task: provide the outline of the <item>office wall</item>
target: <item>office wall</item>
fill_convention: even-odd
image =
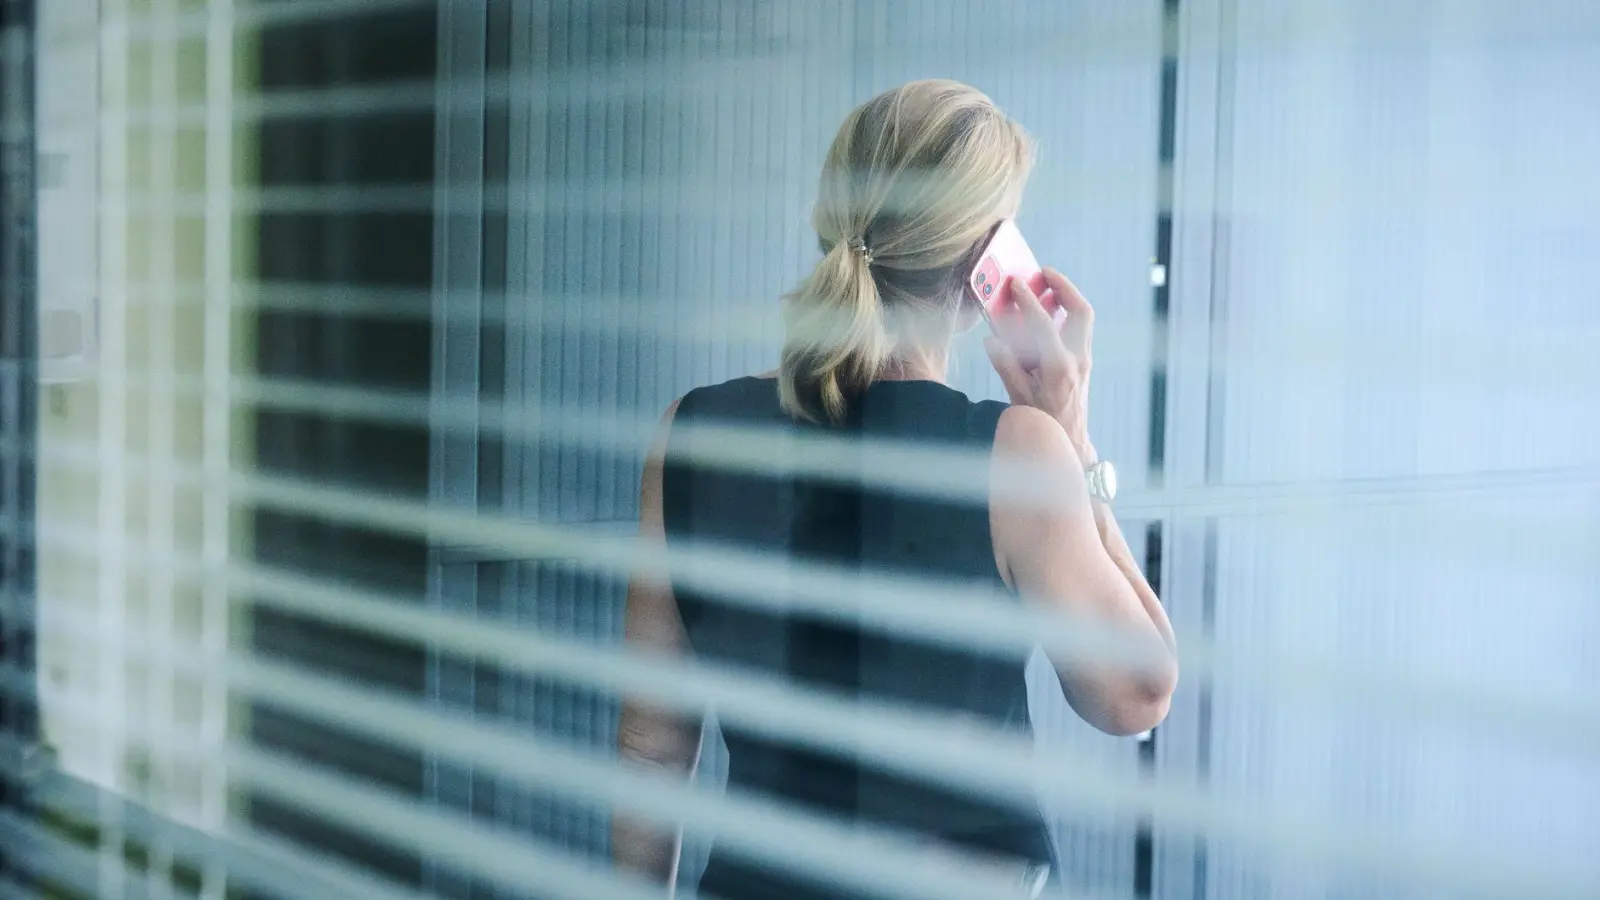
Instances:
[[[1592,49],[1600,18],[1581,4],[1295,4],[1241,1],[1186,4],[1188,15],[1215,14],[1219,53],[1214,132],[1186,148],[1192,165],[1215,166],[1215,198],[1177,209],[1179,221],[1214,227],[1210,259],[1175,269],[1181,292],[1208,283],[1211,358],[1206,483],[1290,494],[1323,488],[1341,500],[1226,515],[1212,521],[1210,612],[1222,668],[1211,695],[1204,741],[1210,787],[1277,837],[1213,835],[1197,881],[1210,898],[1436,896],[1404,881],[1427,871],[1470,892],[1490,878],[1594,878],[1593,836],[1600,831],[1600,777],[1574,738],[1595,675],[1600,531],[1595,483],[1600,317],[1586,271],[1597,237],[1591,169],[1600,139],[1594,118],[1578,115],[1600,80]],[[1178,877],[1165,896],[1194,896]]]

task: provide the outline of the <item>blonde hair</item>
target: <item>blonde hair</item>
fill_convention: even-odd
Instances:
[[[784,298],[785,337],[779,373],[780,401],[789,415],[821,424],[844,420],[850,400],[881,376],[909,344],[950,341],[963,300],[962,274],[993,225],[1015,211],[1032,162],[1032,145],[1026,133],[978,90],[951,80],[914,81],[873,98],[851,112],[832,143],[823,168],[813,222],[824,257],[798,288]],[[942,323],[943,334],[931,333]]]

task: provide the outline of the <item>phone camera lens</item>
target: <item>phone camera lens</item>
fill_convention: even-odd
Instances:
[[[986,279],[986,274],[980,271],[977,275],[977,283],[981,285],[985,283]]]
[[[985,297],[991,296],[993,289],[993,284],[985,284],[983,287],[983,293]]]

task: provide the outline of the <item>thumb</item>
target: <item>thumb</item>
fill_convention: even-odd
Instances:
[[[1025,405],[1030,402],[1032,393],[1028,376],[1015,354],[1005,342],[996,336],[991,335],[984,338],[983,343],[992,365],[1002,381],[1013,404]]]

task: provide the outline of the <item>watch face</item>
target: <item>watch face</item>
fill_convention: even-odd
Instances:
[[[1106,500],[1114,499],[1117,492],[1117,478],[1115,470],[1111,463],[1102,460],[1100,464],[1100,476]]]

